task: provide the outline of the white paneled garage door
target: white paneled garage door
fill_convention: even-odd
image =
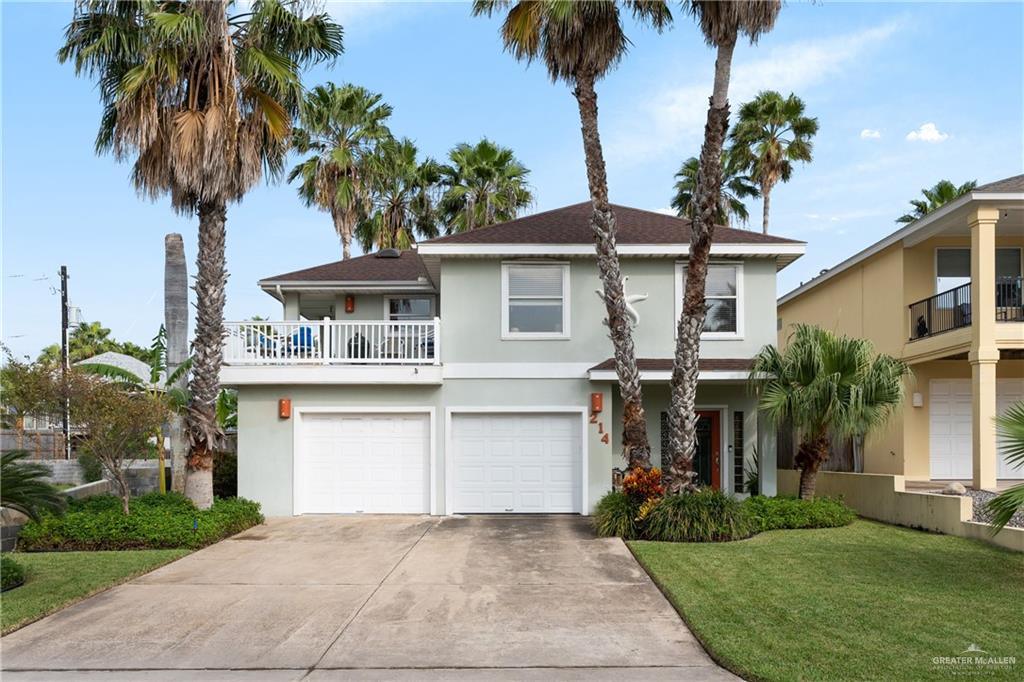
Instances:
[[[970,379],[932,379],[930,383],[929,417],[930,421],[930,454],[931,478],[967,480],[972,478],[972,387]],[[1014,379],[998,379],[997,384],[997,410],[1002,415],[1011,404],[1024,399],[1024,382]],[[997,478],[1024,478],[1024,470],[1012,468],[1001,456],[997,465]]]
[[[301,416],[300,432],[295,455],[295,513],[429,513],[429,457],[430,419],[427,413],[307,413]]]
[[[581,447],[581,416],[577,414],[554,413],[550,414],[503,413],[497,414],[457,413],[452,415],[451,453],[449,457],[452,513],[572,513],[581,511],[582,452]]]

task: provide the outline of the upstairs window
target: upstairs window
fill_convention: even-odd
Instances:
[[[569,265],[545,263],[507,263],[502,265],[502,338],[515,339],[560,339],[569,337]]]
[[[388,319],[392,321],[423,320],[430,320],[434,318],[433,305],[434,299],[430,297],[423,297],[419,298],[390,298],[386,299],[388,307]]]
[[[743,332],[743,266],[739,263],[711,263],[708,267],[705,289],[705,301],[707,310],[702,338],[741,339]],[[685,263],[677,263],[676,268],[676,320],[682,313],[683,292],[687,268]]]

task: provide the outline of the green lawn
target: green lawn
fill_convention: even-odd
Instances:
[[[719,663],[750,680],[946,680],[966,673],[1003,679],[1024,679],[1024,556],[978,542],[859,520],[847,528],[771,531],[745,541],[717,544],[678,544],[637,541],[628,545]],[[1017,657],[1015,666],[958,667],[932,661],[936,657],[956,657],[973,643],[992,656]]]
[[[163,550],[23,553],[15,553],[10,555],[26,569],[26,580],[23,585],[0,595],[0,618],[4,634],[91,595],[188,554],[190,550],[180,549]]]

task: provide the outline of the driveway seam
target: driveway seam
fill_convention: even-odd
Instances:
[[[327,654],[333,647],[355,619],[356,619],[368,603],[379,590],[390,576],[406,558],[419,543],[440,521],[435,521],[427,526],[423,532],[388,572],[339,631],[338,633],[325,648],[321,655],[313,665],[308,668],[306,673],[299,681],[306,679],[317,667]]]

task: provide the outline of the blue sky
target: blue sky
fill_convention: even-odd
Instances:
[[[772,233],[809,241],[807,255],[779,274],[779,294],[892,231],[908,200],[939,179],[989,181],[1023,172],[1024,160],[1024,4],[832,3],[817,4],[788,3],[772,33],[736,51],[731,96],[734,107],[765,87],[798,94],[821,124],[812,161],[772,194]],[[163,234],[183,232],[190,269],[194,273],[195,220],[173,215],[166,200],[152,203],[137,197],[129,182],[129,167],[92,153],[99,108],[93,85],[53,59],[72,11],[71,3],[2,3],[2,328],[0,336],[18,354],[33,354],[59,337],[59,299],[52,293],[59,265],[69,265],[72,301],[88,320],[101,320],[119,339],[148,344],[162,320]],[[350,81],[382,93],[394,107],[392,131],[413,138],[424,153],[441,159],[455,143],[487,137],[512,148],[531,171],[539,211],[587,198],[577,110],[567,86],[551,84],[540,66],[525,67],[501,51],[496,20],[473,19],[465,3],[327,3],[345,29],[346,54],[332,67],[308,72],[306,84]],[[669,206],[674,173],[683,159],[698,153],[714,58],[688,17],[678,15],[675,29],[662,34],[631,27],[632,50],[621,66],[599,85],[601,123],[613,202],[657,210]],[[279,306],[254,286],[259,278],[337,259],[341,251],[327,215],[302,207],[291,186],[261,186],[228,212],[228,319],[280,315]],[[750,203],[751,216],[760,216],[760,203]]]

